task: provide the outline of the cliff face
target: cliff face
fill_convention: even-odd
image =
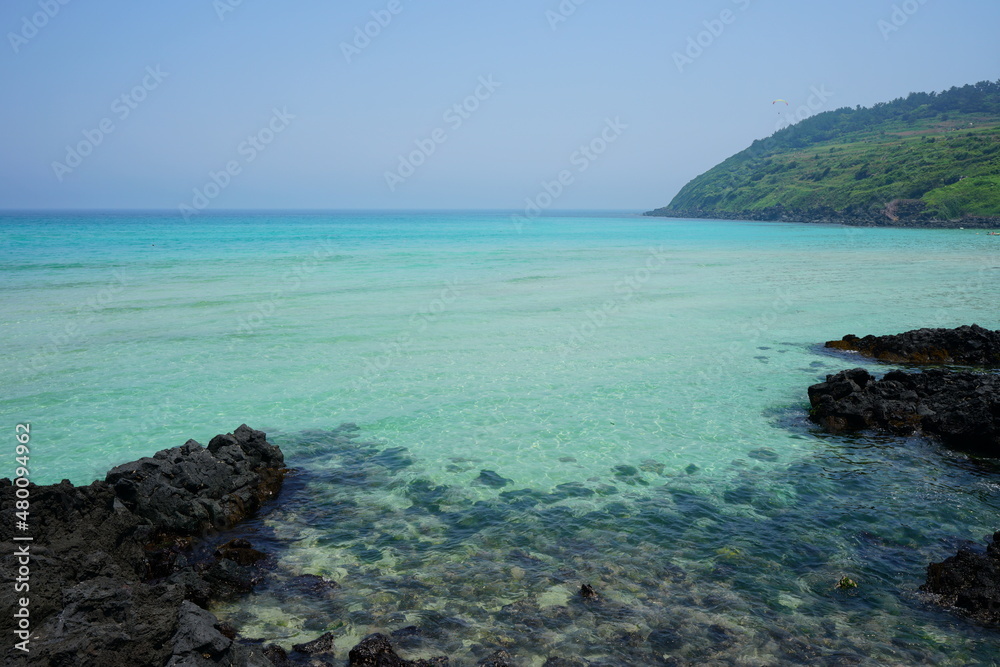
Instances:
[[[1000,83],[986,82],[939,94],[917,94],[867,109],[840,109],[819,114],[761,140],[689,182],[667,206],[646,214],[671,217],[823,222],[876,226],[965,227],[1000,227]]]

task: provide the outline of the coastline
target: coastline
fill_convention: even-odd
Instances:
[[[758,210],[733,212],[714,210],[675,210],[664,207],[642,213],[647,217],[659,217],[693,219],[831,224],[849,226],[924,229],[979,229],[1000,230],[1000,217],[968,217],[956,220],[944,220],[917,218],[889,219],[882,210],[842,212],[829,208],[822,208],[802,211],[785,209],[782,205]]]
[[[264,556],[242,541],[234,540],[205,555],[196,549],[207,536],[222,533],[252,516],[279,493],[287,471],[281,450],[267,442],[265,434],[243,425],[230,434],[215,436],[206,448],[193,441],[111,469],[103,480],[76,487],[68,481],[44,486],[0,480],[3,504],[0,540],[20,546],[7,551],[0,563],[5,572],[20,572],[20,587],[5,587],[0,597],[6,609],[16,610],[0,623],[6,637],[18,637],[4,664],[132,666],[137,665],[270,665],[260,651],[235,640],[236,632],[205,609],[217,599],[250,591],[255,576],[249,565]],[[15,524],[16,496],[25,518]]]
[[[1000,336],[1000,330],[988,330],[975,324],[951,329],[919,329],[892,335],[858,337],[852,334],[825,344],[825,348],[856,353],[878,362],[907,368],[874,376],[862,367],[827,375],[824,382],[809,386],[810,419],[832,434],[867,432],[886,434],[903,447],[910,436],[920,435],[951,449],[967,452],[974,465],[982,465],[985,474],[996,473],[995,461],[1000,457]],[[990,628],[1000,627],[1000,530],[986,536],[986,548],[977,543],[960,545],[956,554],[927,566],[925,583],[919,589],[942,607]]]

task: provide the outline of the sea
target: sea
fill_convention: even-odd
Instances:
[[[172,212],[6,213],[0,216],[0,289],[3,295],[0,425],[8,434],[8,455],[0,476],[13,476],[16,424],[31,424],[30,474],[34,482],[89,484],[113,466],[248,424],[282,447],[291,470],[281,497],[236,532],[270,554],[268,579],[251,595],[212,608],[242,634],[290,647],[331,631],[341,657],[366,634],[386,632],[405,658],[451,655],[454,664],[472,664],[503,648],[524,666],[540,667],[552,655],[596,665],[997,665],[1000,636],[935,604],[919,590],[927,565],[1000,530],[1000,466],[921,438],[827,434],[808,421],[807,387],[842,369],[863,366],[881,374],[892,367],[822,347],[827,339],[977,323],[1000,329],[1000,240],[980,230],[883,229],[801,224],[648,218],[632,212],[567,212],[528,219],[490,211],[347,212],[206,212],[187,221]],[[598,596],[579,595],[586,583]]]

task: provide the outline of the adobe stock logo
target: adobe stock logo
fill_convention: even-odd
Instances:
[[[571,16],[575,14],[579,6],[585,3],[587,0],[562,0],[558,6],[557,11],[549,10],[546,11],[546,18],[553,32],[555,31],[561,23],[568,21]]]
[[[448,132],[442,126],[432,130],[426,138],[414,140],[415,149],[406,154],[399,154],[397,168],[392,171],[386,170],[383,175],[387,186],[392,193],[418,170],[436,151],[439,145],[444,144],[449,138]],[[485,76],[480,76],[478,80],[479,84],[472,93],[459,102],[447,108],[442,115],[442,120],[454,131],[459,129],[480,108],[482,103],[490,99],[501,86],[501,82],[495,81],[492,74]]]
[[[225,20],[227,14],[236,11],[236,8],[242,4],[243,0],[214,0],[213,7],[221,23]]]
[[[701,23],[705,29],[694,35],[688,37],[686,49],[682,52],[676,50],[672,55],[675,65],[680,73],[683,73],[686,67],[693,64],[699,58],[724,34],[726,27],[735,23],[740,15],[730,9],[724,9],[713,19],[706,20]],[[743,13],[750,7],[752,0],[731,0]]]
[[[70,174],[83,163],[84,159],[93,153],[97,146],[101,145],[107,136],[116,130],[115,122],[109,117],[105,117],[92,129],[82,130],[83,139],[72,145],[67,145],[64,162],[53,161],[51,166],[58,181],[62,182],[66,175]],[[125,121],[169,75],[158,66],[147,66],[145,75],[139,84],[114,99],[110,106],[110,110],[120,122]]]
[[[391,24],[395,16],[399,15],[404,9],[400,0],[389,0],[384,9],[370,11],[372,19],[362,26],[355,26],[353,42],[341,42],[339,47],[348,64],[352,62],[354,57],[361,55],[362,51],[369,47],[374,39],[381,35],[382,31]]]
[[[814,85],[810,88],[811,94],[808,98],[806,104],[797,107],[794,113],[782,116],[776,123],[775,130],[776,131],[789,127],[809,117],[823,109],[829,99],[834,96],[833,92],[828,90],[825,84],[818,87]]]
[[[40,30],[47,26],[50,20],[58,14],[63,6],[67,5],[72,0],[39,0],[38,5],[41,11],[36,12],[29,17],[27,16],[22,17],[21,29],[18,33],[8,32],[7,37],[15,54],[19,53],[20,48],[25,45],[38,34]]]
[[[296,116],[288,112],[286,108],[279,109],[274,108],[267,124],[255,133],[246,137],[236,148],[237,154],[243,158],[242,163],[235,159],[229,160],[219,171],[208,171],[208,180],[200,187],[193,188],[190,203],[179,203],[178,210],[186,222],[204,210],[232,184],[234,178],[243,172],[244,165],[248,165],[257,159],[280,134],[286,130],[290,123]]]
[[[887,42],[892,34],[898,31],[909,22],[910,18],[914,16],[929,0],[906,0],[900,4],[894,4],[892,8],[893,10],[888,21],[882,18],[877,22],[877,26],[883,36],[883,40]]]
[[[540,184],[541,188],[535,196],[525,198],[525,207],[523,213],[514,213],[510,218],[513,226],[517,233],[522,233],[525,224],[533,221],[552,206],[577,179],[570,169],[563,169],[550,181],[543,180]],[[577,173],[581,174],[587,171],[622,135],[629,126],[621,121],[619,116],[613,119],[607,118],[601,132],[588,142],[580,145],[578,149],[571,154],[569,161]]]

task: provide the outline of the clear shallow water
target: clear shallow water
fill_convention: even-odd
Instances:
[[[410,655],[440,651],[463,658],[509,641],[527,665],[551,654],[585,655],[615,664],[656,664],[655,654],[726,664],[837,664],[992,664],[998,639],[926,604],[917,593],[926,564],[997,528],[997,474],[927,443],[831,438],[814,431],[804,419],[807,385],[860,361],[826,355],[814,344],[839,336],[973,323],[998,329],[1000,243],[974,231],[850,229],[807,225],[678,221],[604,215],[545,218],[517,232],[504,214],[340,214],[213,217],[184,223],[169,215],[6,216],[2,220],[4,422],[32,421],[35,481],[87,483],[118,463],[246,424],[266,431],[298,469],[280,506],[250,527],[259,540],[277,539],[279,578],[316,573],[341,584],[321,610],[274,588],[219,612],[254,633],[293,643],[333,628],[344,647],[370,631],[419,625],[426,637],[409,642]],[[603,592],[603,606],[581,604],[573,595],[585,580]],[[500,489],[476,483],[483,469],[510,481]],[[850,594],[833,588],[845,573],[861,585]],[[342,422],[357,422],[358,432],[333,431]]]

